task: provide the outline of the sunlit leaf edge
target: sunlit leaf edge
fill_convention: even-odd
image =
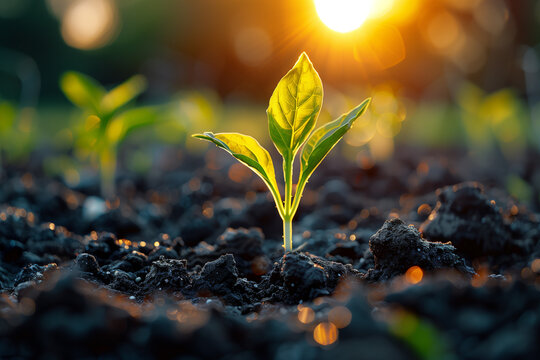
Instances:
[[[228,152],[235,158],[249,167],[272,189],[270,190],[277,192],[278,188],[275,176],[275,172],[272,160],[267,150],[259,144],[257,140],[250,136],[238,133],[219,133],[215,134],[211,132],[206,132],[204,133],[191,135],[193,137],[209,141]],[[252,139],[264,153],[267,158],[268,164],[269,165],[267,170],[256,160],[244,154],[237,153],[231,150],[229,146],[222,140],[216,137],[219,135],[228,135],[230,134],[237,135]],[[256,158],[258,157],[250,150],[252,156]]]
[[[106,92],[104,88],[96,80],[89,76],[79,72],[73,71],[68,71],[63,73],[60,79],[60,87],[65,96],[75,105],[85,110],[89,110],[100,116],[101,114],[100,103]],[[73,92],[73,84],[80,86],[79,91],[85,91],[78,94]]]
[[[313,132],[308,139],[302,150],[301,157],[301,170],[300,181],[307,181],[317,167],[351,127],[354,123],[366,110],[371,100],[369,97],[359,105],[347,113],[342,115],[337,119],[330,122],[322,126]]]
[[[322,81],[306,53],[303,52],[293,67],[279,81],[271,96],[267,110],[269,127],[269,132],[273,142],[277,149],[283,157],[288,158],[292,157],[296,152],[305,142],[309,135],[314,129],[323,101],[323,88]],[[302,76],[309,76],[313,82],[312,92],[307,98],[298,100],[290,91],[288,85],[293,82],[298,90]],[[303,115],[303,119],[298,120],[297,117],[302,105],[313,97],[321,99],[315,105],[310,113]],[[282,103],[279,98],[280,91],[285,88],[295,103],[295,109],[283,109]],[[280,113],[285,123],[289,124],[290,128],[285,128],[280,125],[277,117]],[[294,117],[291,123],[287,118],[287,114],[294,111]],[[307,70],[303,69],[307,66]]]

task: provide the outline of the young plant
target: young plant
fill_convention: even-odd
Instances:
[[[136,107],[125,110],[126,105],[143,92],[146,87],[146,80],[140,75],[134,76],[111,90],[107,91],[95,80],[83,74],[75,72],[67,72],[61,77],[60,86],[67,98],[75,105],[84,111],[84,125],[78,137],[76,146],[80,152],[87,152],[99,163],[102,195],[107,198],[112,198],[115,194],[115,178],[117,162],[117,152],[119,146],[130,132],[137,128],[153,124],[156,118],[156,110],[151,107]]]
[[[215,134],[208,132],[192,135],[198,138],[210,141],[229,153],[260,176],[270,190],[283,222],[284,251],[292,251],[292,221],[299,205],[300,199],[310,176],[330,151],[351,127],[356,119],[364,113],[370,101],[368,98],[351,111],[313,131],[321,108],[323,97],[323,89],[321,79],[306,54],[302,53],[295,65],[279,82],[271,97],[267,111],[269,131],[272,141],[283,158],[283,169],[285,186],[283,201],[276,181],[274,167],[270,154],[252,137],[237,133],[223,133]],[[295,193],[293,198],[293,164],[300,147],[300,171]]]
[[[9,139],[13,139],[14,126],[16,117],[16,111],[14,107],[9,102],[0,101],[0,179],[3,172],[3,162],[4,152],[7,152],[9,149]]]
[[[19,163],[28,158],[35,144],[35,134],[32,130],[32,111],[17,110],[15,104],[0,99],[0,178],[3,176],[4,168],[7,164]]]

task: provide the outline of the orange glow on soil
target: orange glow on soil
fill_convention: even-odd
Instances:
[[[338,338],[338,330],[335,324],[328,322],[322,322],[316,326],[313,332],[313,338],[319,345],[326,346],[330,345],[336,342]]]
[[[423,276],[423,272],[421,268],[417,266],[411,266],[407,271],[405,275],[406,281],[412,284],[417,284],[422,281]]]

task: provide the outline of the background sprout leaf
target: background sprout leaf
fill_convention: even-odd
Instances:
[[[203,134],[195,134],[194,137],[210,141],[219,147],[228,152],[238,160],[246,165],[254,171],[259,176],[260,176],[270,189],[279,208],[281,201],[275,176],[275,172],[273,163],[269,153],[253,137],[237,133],[224,133],[214,134],[210,132],[206,132]]]
[[[104,88],[94,79],[78,72],[71,71],[63,74],[60,80],[60,87],[67,98],[75,105],[85,110],[90,110],[96,114],[100,114],[100,103],[106,92]]]
[[[272,94],[267,111],[270,135],[276,147],[285,159],[292,158],[314,127],[322,105],[323,89],[321,79],[306,54],[302,53],[295,65],[280,81]]]
[[[16,110],[14,106],[6,101],[2,101],[4,102],[0,102],[0,136],[8,134],[12,128],[14,124],[16,116]]]
[[[136,75],[109,91],[101,100],[101,107],[105,113],[109,114],[114,112],[132,100],[146,90],[146,79],[140,75]]]
[[[301,154],[301,160],[300,181],[305,183],[317,167],[331,150],[352,126],[355,120],[363,114],[370,103],[370,99],[367,99],[348,113],[342,115],[337,119],[328,123],[314,131],[306,142]]]
[[[153,124],[157,118],[157,112],[155,108],[151,107],[141,107],[124,111],[119,115],[113,118],[107,126],[106,135],[110,144],[117,144],[123,141],[130,132],[138,128]]]

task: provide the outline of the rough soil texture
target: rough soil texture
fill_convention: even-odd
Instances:
[[[265,300],[278,301],[288,304],[297,304],[302,301],[308,301],[320,296],[325,296],[330,295],[341,280],[358,277],[361,274],[350,265],[346,266],[340,263],[329,261],[307,253],[290,252],[283,256],[279,261],[275,263],[271,272],[261,286],[266,297]]]
[[[417,163],[418,152],[400,151],[389,163],[360,167],[328,161],[309,184],[294,224],[294,252],[283,254],[280,219],[262,184],[254,176],[241,184],[225,178],[223,170],[201,170],[202,159],[186,159],[180,168],[142,178],[123,174],[119,180],[119,201],[107,202],[98,196],[96,179],[85,179],[73,189],[55,180],[15,170],[8,172],[0,190],[0,358],[84,358],[321,359],[348,358],[397,359],[473,359],[537,359],[540,330],[540,232],[538,200],[522,205],[506,194],[500,172],[480,173],[463,158],[447,162],[431,157]],[[422,269],[423,278],[414,286],[404,274],[415,265]],[[540,193],[533,175],[522,175],[530,183],[532,195]],[[468,178],[484,179],[486,189],[479,183],[462,183]],[[461,167],[449,168],[451,162]]]
[[[474,270],[466,265],[464,259],[459,256],[455,253],[456,248],[449,243],[431,242],[422,239],[420,232],[412,225],[408,226],[401,220],[396,218],[385,222],[382,228],[377,231],[369,240],[369,248],[373,254],[375,267],[367,273],[367,277],[370,281],[385,280],[404,274],[411,266],[418,266],[426,270],[449,269],[454,269],[464,274],[471,276],[474,274]]]
[[[426,238],[433,241],[451,242],[459,251],[470,259],[484,255],[500,254],[508,250],[511,237],[508,228],[503,220],[502,210],[485,196],[483,188],[480,184],[472,182],[447,187],[437,190],[438,202],[429,219],[422,225],[421,230]]]
[[[435,326],[440,331],[449,335],[446,340],[450,342],[449,346],[455,349],[458,357],[464,359],[496,358],[501,359],[534,359],[540,351],[538,339],[540,335],[540,293],[537,286],[518,281],[511,283],[507,279],[492,277],[481,286],[457,286],[448,281],[441,281],[437,283],[410,288],[402,292],[388,295],[385,300],[390,304],[399,304],[402,308]]]

